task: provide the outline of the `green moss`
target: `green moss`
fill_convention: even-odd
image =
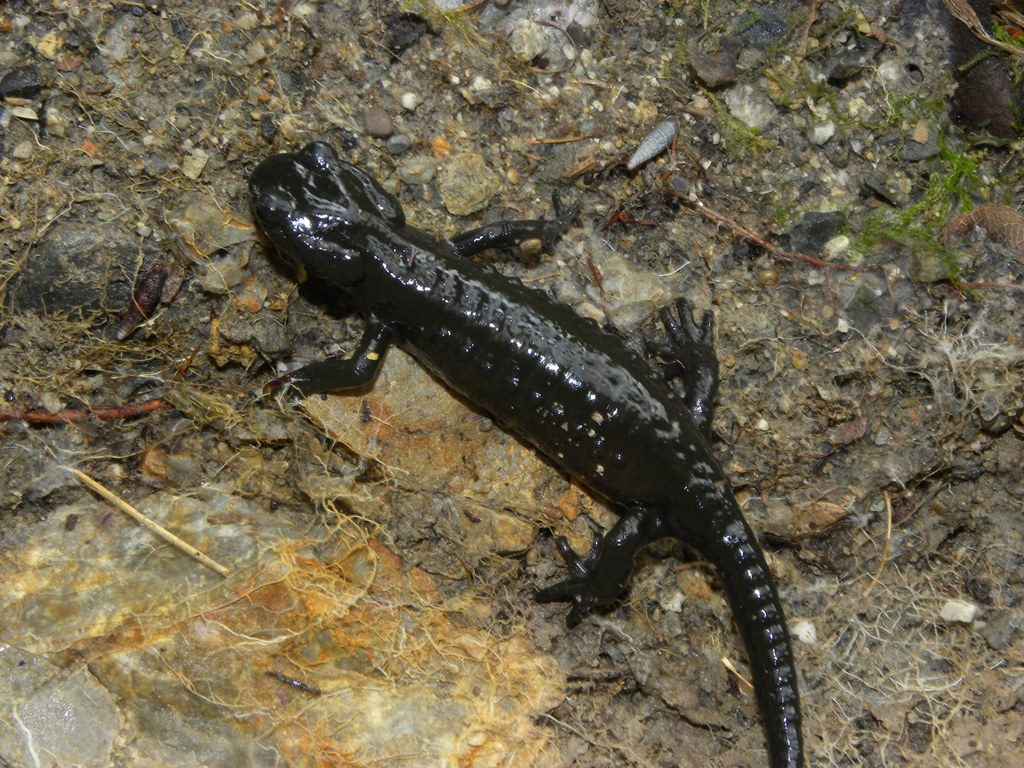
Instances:
[[[836,89],[832,88],[824,81],[813,77],[805,62],[798,63],[800,77],[796,78],[790,75],[787,67],[769,68],[764,71],[764,77],[775,87],[768,89],[768,94],[775,105],[789,109],[800,107],[805,104],[828,104],[835,114],[838,110]]]
[[[694,5],[693,0],[669,0],[665,5],[665,13],[667,17],[674,18],[691,18],[695,15],[691,9]],[[700,0],[696,3],[702,26],[706,31],[710,22],[710,13],[712,5],[711,0]]]
[[[795,224],[797,219],[796,213],[791,206],[777,206],[772,213],[770,220],[770,230],[776,232],[788,232]]]
[[[465,35],[471,32],[475,32],[475,25],[468,12],[461,7],[446,10],[440,8],[430,0],[401,0],[399,7],[400,12],[414,14],[423,18],[433,29],[456,32]]]
[[[710,23],[710,15],[712,0],[702,0],[699,4],[700,8],[700,13],[702,25],[704,29],[707,29]]]
[[[947,279],[954,283],[958,281],[961,268],[956,259],[956,252],[949,249],[941,240],[941,231],[953,213],[970,209],[974,205],[971,193],[978,193],[987,185],[980,172],[982,161],[979,156],[950,150],[943,135],[939,135],[940,154],[930,162],[933,170],[922,194],[916,202],[899,211],[888,209],[880,210],[870,216],[865,224],[853,235],[856,250],[867,253],[877,249],[879,245],[894,241],[915,250],[919,255],[926,256],[945,265]]]
[[[944,136],[940,134],[938,140],[940,152],[935,161],[945,172],[932,174],[924,193],[919,201],[900,214],[900,218],[902,226],[909,226],[914,222],[925,220],[936,226],[943,226],[950,211],[956,209],[963,211],[968,210],[972,205],[971,191],[980,190],[984,183],[979,174],[981,163],[980,157],[961,152],[954,152],[948,148]]]
[[[708,98],[717,116],[723,146],[731,159],[736,160],[743,159],[767,150],[773,146],[772,142],[762,137],[759,130],[747,126],[731,115],[725,105],[709,90],[701,88],[702,93]]]
[[[1020,39],[1016,39],[1007,31],[1006,27],[999,23],[998,17],[993,17],[993,27],[994,29],[993,36],[1000,41],[1013,46],[1024,53],[1024,45]]]

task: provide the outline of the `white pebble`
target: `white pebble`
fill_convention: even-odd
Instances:
[[[809,141],[816,145],[821,146],[828,142],[836,133],[836,126],[834,122],[828,121],[829,122],[815,124],[808,132],[807,136]]]
[[[724,100],[731,115],[749,128],[759,130],[765,129],[776,117],[775,107],[764,93],[750,85],[742,84],[732,88],[725,93]]]
[[[849,236],[840,234],[834,237],[824,244],[822,251],[825,256],[830,259],[836,258],[849,250],[851,243]]]
[[[792,634],[795,639],[801,642],[808,644],[816,643],[817,639],[816,626],[810,621],[806,620],[802,620],[795,623],[792,630]]]
[[[513,52],[521,61],[528,63],[547,51],[549,44],[548,37],[543,26],[530,19],[522,19],[514,27],[509,39],[510,46]]]
[[[960,623],[969,623],[973,621],[979,610],[977,605],[965,601],[952,599],[946,602],[943,606],[940,612],[940,616],[944,621]]]

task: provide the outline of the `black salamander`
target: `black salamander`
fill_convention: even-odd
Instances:
[[[554,220],[509,221],[473,230],[446,241],[408,225],[399,201],[370,176],[338,158],[331,146],[314,142],[297,152],[274,155],[260,163],[251,173],[250,186],[255,218],[272,243],[303,274],[349,294],[369,324],[358,349],[349,360],[331,359],[308,365],[283,378],[303,394],[358,389],[372,384],[390,344],[400,344],[446,384],[492,415],[498,423],[541,450],[555,464],[612,503],[621,514],[617,524],[582,557],[562,538],[557,543],[571,575],[538,593],[539,601],[573,600],[567,623],[573,627],[591,608],[616,599],[624,590],[638,549],[667,535],[684,541],[717,566],[747,651],[765,729],[771,768],[804,766],[801,718],[793,654],[780,600],[757,539],[741,513],[710,445],[712,406],[718,379],[710,313],[697,325],[687,304],[678,301],[676,314],[660,313],[670,345],[659,353],[673,357],[683,371],[681,398],[623,341],[541,292],[466,258],[480,251],[539,237],[547,249],[578,212],[561,208],[556,195]]]

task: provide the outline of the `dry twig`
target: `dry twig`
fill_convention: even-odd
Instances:
[[[0,421],[25,421],[31,423],[71,423],[93,418],[100,420],[118,420],[135,418],[153,412],[174,407],[170,402],[162,398],[155,398],[136,405],[99,407],[88,410],[80,409],[65,409],[52,413],[45,411],[18,408],[0,409]]]
[[[77,469],[72,469],[73,473],[80,481],[155,535],[164,540],[225,578],[230,575],[230,571],[225,567],[149,518],[94,479]]]
[[[1004,42],[994,37],[987,32],[977,15],[966,0],[943,0],[944,4],[953,16],[968,27],[974,35],[984,42],[1016,57],[1024,58],[1024,48]]]

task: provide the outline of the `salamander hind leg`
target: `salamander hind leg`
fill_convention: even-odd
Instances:
[[[671,362],[670,375],[680,379],[683,392],[683,401],[700,430],[710,439],[714,400],[717,393],[719,369],[717,355],[713,345],[713,314],[709,311],[704,313],[700,325],[696,323],[691,307],[685,299],[680,298],[675,302],[676,316],[666,307],[658,313],[667,335],[667,344],[648,344],[649,350]]]
[[[636,552],[641,548],[665,535],[660,515],[655,510],[637,507],[626,510],[611,530],[603,536],[596,536],[590,552],[582,557],[575,552],[564,537],[557,538],[557,546],[570,572],[570,577],[538,592],[537,600],[541,602],[572,600],[573,604],[567,618],[567,626],[574,627],[590,611],[617,598],[624,590],[632,569]]]

